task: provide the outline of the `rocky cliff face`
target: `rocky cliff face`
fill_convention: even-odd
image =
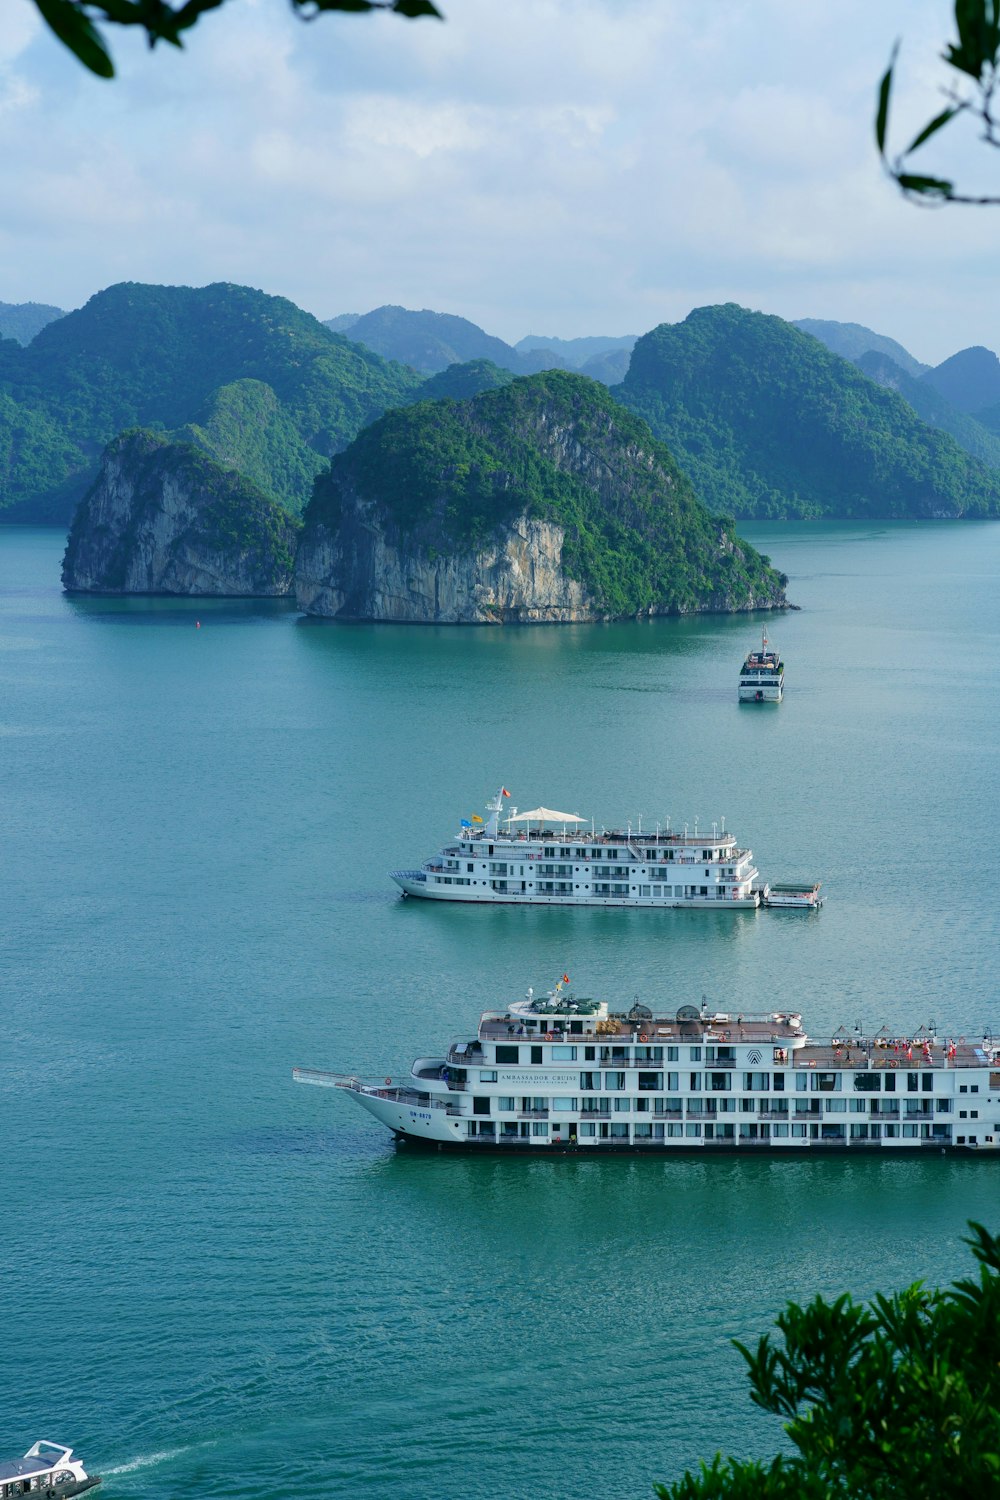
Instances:
[[[297,605],[307,613],[345,619],[474,624],[564,622],[600,618],[599,604],[580,583],[565,576],[562,568],[563,528],[554,523],[518,516],[486,545],[463,554],[435,555],[433,548],[415,547],[386,525],[375,506],[358,499],[335,532],[318,525],[304,536],[297,561],[295,585]]]
[[[520,380],[462,401],[442,400],[391,412],[363,432],[318,481],[308,508],[296,566],[296,599],[305,612],[339,618],[448,623],[563,622],[707,611],[783,608],[785,579],[733,532],[732,523],[709,515],[666,449],[602,387],[585,377],[559,372]]]
[[[278,596],[291,592],[298,525],[250,482],[194,450],[142,431],[123,434],[111,443],[103,456],[100,476],[77,509],[63,562],[63,583],[66,590],[111,593],[228,596]]]

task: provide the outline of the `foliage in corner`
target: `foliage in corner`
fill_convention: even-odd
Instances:
[[[952,179],[922,173],[911,165],[911,156],[958,118],[969,117],[979,125],[981,139],[992,147],[1000,146],[1000,122],[995,111],[995,98],[1000,78],[1000,0],[954,0],[954,16],[957,40],[947,44],[941,57],[957,77],[944,91],[945,107],[935,114],[897,156],[889,155],[888,136],[891,99],[899,52],[898,41],[879,87],[875,123],[876,142],[885,169],[905,195],[917,201],[933,203],[1000,204],[1000,195],[973,195],[959,191]]]
[[[793,1303],[776,1319],[781,1342],[766,1334],[753,1352],[735,1343],[748,1365],[752,1400],[763,1411],[783,1418],[793,1451],[764,1462],[717,1457],[672,1485],[654,1485],[660,1500],[928,1500],[949,1496],[986,1496],[1000,1491],[1000,1239],[970,1222],[972,1251],[980,1271],[945,1290],[929,1290],[920,1281],[894,1296],[877,1295],[865,1306],[845,1294],[830,1302],[818,1297],[804,1308]]]
[[[39,12],[55,36],[92,72],[100,77],[112,78],[115,71],[109,47],[100,27],[107,25],[137,27],[144,31],[150,47],[161,41],[183,47],[183,34],[194,26],[205,13],[220,8],[227,0],[188,0],[172,4],[167,0],[34,0]],[[411,19],[426,16],[441,18],[441,13],[430,0],[289,0],[293,10],[304,19],[313,20],[322,12],[334,11],[354,13],[388,11]]]

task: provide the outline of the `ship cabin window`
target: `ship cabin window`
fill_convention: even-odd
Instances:
[[[731,1074],[727,1072],[710,1072],[708,1075],[708,1086],[711,1091],[729,1091],[731,1086]]]
[[[892,1073],[888,1073],[884,1075],[884,1088],[886,1092],[895,1092],[896,1088],[896,1074]]]
[[[784,1091],[786,1076],[783,1072],[775,1072],[773,1076],[773,1089],[776,1091]]]
[[[570,1022],[569,1029],[570,1033],[576,1035],[583,1035],[583,1024],[582,1020],[571,1020]]]
[[[797,1091],[804,1091],[808,1089],[808,1074],[800,1072],[795,1074],[795,1086]]]
[[[572,856],[572,850],[569,848],[565,848],[561,847],[559,850],[559,858],[564,859],[570,859]]]
[[[578,848],[574,851],[576,859],[586,861],[587,857],[587,850],[584,848]]]
[[[695,1062],[700,1062],[702,1057],[702,1050],[700,1046],[692,1046],[690,1049],[690,1061]]]
[[[922,1090],[925,1092],[932,1092],[933,1088],[933,1075],[930,1073],[925,1073],[922,1077]],[[974,1085],[973,1092],[979,1091]]]
[[[497,1072],[494,1070],[479,1070],[479,1081],[483,1083],[497,1082]]]
[[[518,1064],[520,1060],[520,1048],[516,1045],[504,1045],[498,1044],[496,1047],[496,1062],[499,1064]]]
[[[689,1075],[689,1088],[692,1092],[701,1090],[702,1076],[700,1072],[691,1072]]]
[[[679,1048],[676,1046],[666,1046],[666,1060],[669,1062],[675,1062],[679,1060]]]
[[[577,1058],[577,1046],[555,1045],[551,1048],[551,1056],[553,1061],[575,1061]]]
[[[551,847],[543,847],[543,857],[551,859],[556,857],[556,850],[555,845]]]
[[[515,1108],[515,1101],[514,1097],[510,1097],[502,1096],[497,1099],[498,1108],[500,1112],[513,1112]]]
[[[625,1073],[620,1071],[609,1072],[605,1074],[605,1086],[606,1090],[624,1090],[625,1086]]]
[[[663,1073],[640,1071],[638,1075],[638,1086],[640,1091],[662,1091],[663,1081]]]
[[[547,1123],[538,1123],[536,1122],[531,1124],[531,1132],[532,1136],[547,1136],[549,1132],[549,1127]]]
[[[881,1090],[881,1075],[874,1073],[857,1072],[854,1078],[854,1089],[859,1092],[876,1092]]]
[[[489,1096],[473,1096],[473,1111],[474,1115],[489,1115],[491,1102]]]
[[[713,1050],[715,1054],[714,1060],[723,1065],[732,1065],[736,1062],[735,1048],[728,1046],[720,1046],[714,1049],[708,1047],[707,1052],[707,1060],[713,1060],[712,1056]]]
[[[907,1087],[909,1091],[916,1091],[918,1088],[918,1074],[915,1072],[908,1072],[907,1077]],[[960,1091],[965,1092],[964,1086]]]
[[[539,1045],[533,1045],[531,1048],[531,1064],[541,1064],[543,1060],[543,1048]]]
[[[814,1090],[822,1092],[836,1092],[841,1090],[841,1074],[834,1072],[817,1072],[812,1075]]]
[[[787,1048],[775,1047],[773,1050],[773,1059],[776,1064],[787,1064],[788,1059]]]
[[[580,1108],[579,1099],[573,1098],[564,1098],[556,1096],[552,1098],[551,1105],[552,1112],[557,1112],[578,1113]]]
[[[743,1088],[747,1091],[767,1092],[770,1086],[769,1075],[763,1072],[744,1072],[743,1077]]]
[[[585,1071],[580,1074],[580,1088],[585,1089],[600,1090],[601,1086],[601,1076],[599,1072]]]

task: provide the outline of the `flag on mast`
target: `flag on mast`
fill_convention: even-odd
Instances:
[[[509,792],[506,788],[502,788],[501,791],[503,797],[509,798],[511,794]]]

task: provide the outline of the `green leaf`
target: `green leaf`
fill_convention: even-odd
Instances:
[[[392,10],[401,15],[410,18],[417,18],[423,16],[431,16],[443,20],[442,14],[430,0],[396,0]]]
[[[898,185],[905,191],[927,196],[946,197],[953,193],[953,182],[932,177],[900,173],[895,175]]]
[[[913,152],[961,111],[962,106],[949,106],[927,124],[918,134],[907,149],[904,155],[908,155]]]
[[[43,18],[54,33],[90,71],[101,77],[110,78],[114,76],[114,67],[110,56],[99,33],[87,17],[72,0],[36,0],[36,4]]]
[[[898,39],[892,51],[889,66],[880,83],[875,131],[878,147],[881,154],[885,156],[885,144],[892,80],[893,72],[897,58],[900,44]]]

